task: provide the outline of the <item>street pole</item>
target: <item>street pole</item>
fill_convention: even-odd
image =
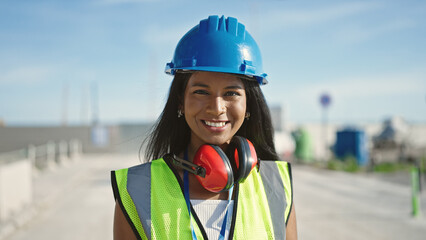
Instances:
[[[421,215],[420,204],[419,194],[420,190],[419,185],[419,170],[418,166],[413,165],[411,168],[411,176],[412,196],[412,213],[413,217],[418,217]]]
[[[327,139],[328,121],[327,110],[329,106],[331,103],[331,98],[329,94],[325,93],[323,93],[320,97],[320,102],[322,109],[322,137],[324,153],[323,158],[324,161],[328,160],[329,156],[328,146]]]
[[[327,114],[327,107],[323,107],[322,110],[322,137],[324,153],[324,160],[326,160],[328,159],[328,155],[327,138],[327,127],[328,123]]]

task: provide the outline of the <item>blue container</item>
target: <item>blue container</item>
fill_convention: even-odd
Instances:
[[[336,141],[334,149],[335,150],[335,154],[337,158],[343,158],[348,156],[352,156],[356,158],[358,166],[366,166],[369,161],[369,156],[367,142],[367,138],[365,132],[361,130],[353,129],[345,129],[336,133]]]

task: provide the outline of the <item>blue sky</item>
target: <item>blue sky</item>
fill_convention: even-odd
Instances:
[[[7,125],[60,124],[65,120],[71,124],[88,124],[96,113],[102,123],[153,121],[161,112],[172,78],[164,73],[165,64],[171,60],[175,47],[181,36],[201,20],[211,15],[235,16],[254,37],[261,48],[265,71],[268,75],[269,84],[262,88],[269,104],[283,106],[287,120],[296,123],[321,122],[320,94],[326,92],[332,96],[332,103],[328,110],[328,119],[333,122],[351,124],[363,122],[381,122],[384,118],[395,115],[401,116],[411,122],[426,122],[426,1],[293,1],[289,0],[249,1],[193,1],[186,0],[164,1],[160,0],[10,1],[0,1],[0,117]],[[91,92],[97,92],[97,104],[93,104]]]

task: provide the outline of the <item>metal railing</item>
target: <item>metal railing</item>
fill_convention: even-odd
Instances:
[[[31,145],[24,149],[4,153],[0,153],[0,225],[5,222],[11,220],[33,204],[33,185],[34,177],[46,170],[55,168],[61,165],[79,158],[82,154],[82,143],[78,140],[74,139],[69,141],[57,141],[59,142],[50,141],[45,144],[37,146]]]

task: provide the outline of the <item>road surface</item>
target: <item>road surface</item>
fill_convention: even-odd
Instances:
[[[294,166],[294,177],[295,199],[299,235],[299,239],[343,239],[347,240],[364,239],[384,240],[397,239],[426,239],[426,222],[423,217],[417,218],[412,218],[411,191],[410,186],[401,184],[393,183],[379,179],[372,174],[356,174],[316,169],[303,166]],[[421,196],[422,210],[426,214],[426,196],[424,191]],[[407,178],[411,177],[406,173]]]
[[[316,169],[306,166],[294,165],[293,170],[295,201],[299,238],[303,240],[364,239],[411,239],[426,239],[426,220],[422,217],[414,219],[411,215],[411,188],[405,184],[390,183],[367,174],[352,174]],[[82,159],[50,171],[39,174],[35,179],[34,185],[35,213],[27,223],[22,225],[15,231],[3,239],[9,240],[36,240],[57,239],[64,240],[87,239],[112,239],[112,225],[114,202],[110,182],[110,170],[122,168],[138,164],[139,160],[137,154],[131,155],[84,155]],[[421,197],[422,210],[426,215],[426,196],[424,192]]]

